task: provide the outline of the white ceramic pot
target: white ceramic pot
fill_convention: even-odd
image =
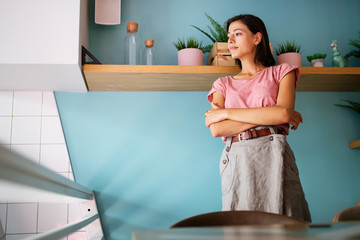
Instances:
[[[186,48],[179,51],[178,52],[178,65],[203,65],[203,54],[202,50],[195,48]]]
[[[301,63],[301,54],[299,53],[291,52],[287,52],[289,53],[284,53],[278,56],[277,57],[277,62],[278,64],[287,63],[290,65],[294,66],[298,66],[298,67],[302,66]]]

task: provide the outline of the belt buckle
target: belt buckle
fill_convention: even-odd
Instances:
[[[242,140],[247,140],[252,138],[252,134],[251,130],[247,130],[239,134],[239,139]]]

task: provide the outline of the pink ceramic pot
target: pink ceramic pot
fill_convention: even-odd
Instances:
[[[277,57],[277,62],[278,64],[287,63],[290,65],[294,66],[298,66],[298,67],[302,66],[301,63],[301,55],[300,53],[290,52],[288,53],[284,53],[278,56]]]
[[[203,53],[200,49],[194,48],[186,48],[179,51],[178,52],[178,65],[203,65]]]

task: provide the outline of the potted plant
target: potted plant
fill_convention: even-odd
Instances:
[[[178,51],[178,65],[203,65],[203,51],[204,47],[202,46],[202,42],[201,42],[197,40],[193,37],[190,37],[185,40],[186,39],[180,39],[180,38],[175,42],[173,43],[176,48]]]
[[[351,100],[342,99],[340,100],[347,103],[347,105],[343,104],[334,104],[337,106],[347,108],[352,110],[360,114],[360,102],[351,101]],[[360,139],[358,140],[357,140],[350,142],[350,148],[360,148]]]
[[[358,113],[360,113],[360,102],[350,101],[352,100],[341,99],[341,101],[343,101],[347,103],[348,103],[348,105],[342,104],[334,104],[337,106],[346,108],[356,111]]]
[[[202,33],[206,35],[214,44],[218,42],[226,43],[226,48],[227,46],[228,36],[225,28],[206,13],[205,14],[205,15],[210,22],[213,28],[212,29],[209,25],[207,26],[210,32],[210,33],[207,32],[200,28],[196,26],[192,25],[191,26],[198,30]],[[212,44],[204,47],[204,53],[209,52],[210,52],[213,46],[213,44]]]
[[[287,63],[294,66],[301,66],[301,53],[300,55],[301,46],[295,43],[295,41],[291,42],[287,41],[283,43],[278,44],[276,50],[275,48],[275,52],[277,56],[277,62],[278,64]]]
[[[324,67],[324,66],[323,62],[327,55],[328,54],[315,53],[315,54],[311,56],[307,56],[308,61],[312,64],[313,67]]]
[[[213,43],[204,47],[204,53],[209,52],[208,59],[208,65],[228,66],[232,66],[236,65],[235,60],[231,56],[230,52],[228,48],[228,37],[226,29],[222,25],[216,21],[206,13],[205,14],[211,25],[212,26],[206,25],[210,32],[206,32],[206,31],[196,26],[192,25],[191,26],[198,30],[209,38]]]
[[[352,56],[358,58],[360,58],[360,30],[359,32],[359,40],[351,40],[350,39],[349,44],[356,48],[358,48],[358,50],[354,50],[346,54],[344,58],[347,60],[348,60],[348,58]]]

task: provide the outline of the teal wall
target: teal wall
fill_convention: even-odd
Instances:
[[[204,123],[203,112],[209,107],[205,92],[105,92],[71,93],[56,92],[56,97],[75,177],[78,182],[94,190],[96,195],[105,233],[113,239],[129,239],[131,229],[144,228],[166,228],[180,219],[201,213],[221,210],[220,179],[218,169],[218,163],[223,146],[221,140],[212,138]],[[360,149],[351,149],[347,146],[351,140],[360,139],[360,114],[333,105],[343,98],[355,100],[360,100],[360,93],[315,93],[299,92],[297,96],[296,109],[303,113],[304,121],[297,131],[292,131],[288,139],[296,156],[302,182],[314,221],[319,222],[328,222],[340,210],[354,205],[360,201]]]
[[[90,26],[90,50],[102,63],[115,64],[122,64],[124,56],[124,40],[126,33],[126,23],[133,21],[139,23],[139,33],[142,39],[152,38],[155,42],[156,55],[158,64],[167,65],[177,65],[177,51],[173,44],[176,39],[191,36],[195,36],[205,44],[211,44],[210,39],[189,25],[194,25],[206,30],[209,22],[205,16],[205,12],[221,24],[229,18],[239,14],[246,13],[257,15],[264,21],[268,31],[270,41],[275,48],[278,43],[286,40],[295,41],[302,46],[302,57],[304,66],[310,66],[310,63],[306,60],[306,56],[311,55],[317,52],[327,53],[328,57],[324,60],[327,66],[331,66],[331,58],[332,50],[330,46],[332,40],[337,39],[340,51],[344,55],[353,49],[348,43],[350,39],[357,39],[360,31],[360,2],[356,0],[348,0],[341,2],[337,0],[301,0],[297,1],[279,0],[268,1],[264,0],[224,0],[220,1],[208,0],[184,0],[180,1],[170,0],[154,0],[150,1],[142,0],[122,0],[122,16],[120,25],[112,26],[97,25],[91,20]],[[90,19],[94,19],[94,0],[90,0]],[[360,61],[350,57],[350,65],[360,65]],[[203,58],[208,58],[206,53]]]
[[[178,220],[197,214],[221,209],[220,179],[218,169],[218,162],[223,146],[221,140],[212,138],[204,123],[203,113],[210,107],[206,99],[207,92],[100,92],[74,93],[56,92],[56,98],[76,181],[95,190],[106,239],[130,239],[132,230],[139,228],[166,228]],[[309,66],[304,56],[317,52],[324,52],[331,56],[330,42],[337,38],[342,54],[351,50],[347,40],[357,38],[360,27],[360,2],[356,0],[340,2],[335,0],[303,1],[256,1],[252,0],[234,1],[218,1],[202,0],[196,1],[122,0],[122,24],[118,26],[102,26],[93,24],[94,0],[91,0],[90,51],[104,63],[123,64],[123,42],[126,22],[137,20],[142,38],[155,38],[158,64],[177,64],[176,51],[172,44],[178,37],[195,36],[209,43],[207,39],[188,25],[193,24],[204,28],[208,23],[203,13],[207,12],[220,23],[239,13],[251,13],[259,16],[266,22],[271,40],[274,44],[284,40],[297,40],[303,47],[303,66]],[[343,99],[360,100],[360,92],[297,92],[296,109],[303,114],[304,122],[297,131],[292,131],[288,139],[295,153],[305,193],[315,222],[329,222],[338,210],[353,206],[360,201],[360,149],[348,149],[349,141],[360,138],[360,114],[333,105]],[[351,59],[350,65],[360,67],[359,60]],[[327,57],[325,64],[330,65],[331,57]]]

